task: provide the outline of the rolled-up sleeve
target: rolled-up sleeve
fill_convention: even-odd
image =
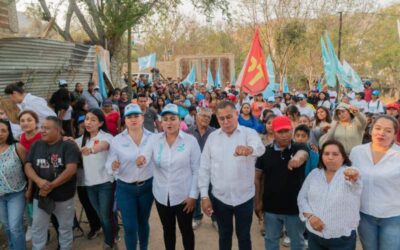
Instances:
[[[253,148],[253,151],[252,156],[256,157],[260,157],[265,151],[265,146],[262,141],[260,137],[255,130],[248,130],[247,132],[248,134],[246,143],[248,144],[245,146],[249,146]]]

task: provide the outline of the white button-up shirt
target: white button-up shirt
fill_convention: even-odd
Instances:
[[[306,226],[309,231],[319,236],[327,239],[334,238],[338,238],[344,236],[350,236],[352,231],[356,229],[359,223],[360,218],[359,214],[360,206],[360,200],[362,189],[362,183],[359,179],[355,184],[345,180],[344,173],[345,167],[341,167],[336,172],[329,184],[325,175],[325,170],[321,169],[314,169],[307,177],[298,195],[298,203],[301,220],[305,221],[303,213],[310,213],[321,219],[324,224],[324,229],[320,232],[313,229],[308,220]]]
[[[144,148],[147,144],[152,134],[152,133],[144,128],[143,135],[139,146],[134,142],[126,129],[115,137],[114,137],[110,145],[110,148],[106,164],[106,168],[109,174],[114,174],[115,178],[127,183],[130,183],[144,181],[151,178],[153,175],[153,161],[143,167],[137,167],[136,162],[137,157],[140,155]],[[117,160],[120,162],[120,166],[118,170],[114,171],[112,169],[112,163]]]
[[[265,147],[256,131],[252,129],[238,125],[235,131],[230,136],[220,129],[215,131],[210,134],[207,140],[202,153],[199,174],[199,186],[202,197],[208,196],[208,192],[210,181],[212,185],[212,193],[217,199],[228,205],[236,206],[242,204],[255,196],[255,186],[254,182],[255,172],[255,164],[256,158],[262,155],[265,151]],[[253,154],[249,156],[234,156],[235,150],[238,145],[253,147]]]
[[[167,143],[165,133],[161,133],[152,135],[142,154],[146,158],[146,162],[154,161],[153,182],[153,193],[156,200],[167,207],[169,199],[169,205],[173,206],[181,204],[185,199],[189,197],[194,199],[198,199],[199,191],[197,185],[201,151],[197,141],[194,136],[193,136],[180,131],[175,141],[171,146]]]
[[[362,177],[363,185],[363,190],[361,198],[361,212],[379,218],[387,218],[396,216],[400,216],[400,201],[399,197],[400,191],[400,147],[394,144],[386,153],[380,161],[375,166],[373,162],[371,150],[371,143],[355,146],[350,153],[350,159],[354,165],[359,169]]]
[[[22,111],[27,110],[31,110],[35,112],[38,116],[39,120],[39,126],[43,123],[44,119],[48,116],[57,116],[55,112],[49,107],[45,99],[41,98],[42,97],[35,96],[29,93],[27,93],[21,103],[17,105],[20,109]]]
[[[96,153],[97,154],[82,155],[82,160],[84,171],[84,186],[91,186],[101,184],[108,182],[113,182],[114,180],[113,176],[107,173],[105,168],[105,164],[108,154],[108,150],[107,150]],[[86,142],[85,146],[89,148],[93,148],[93,146],[101,142],[105,142],[110,144],[113,138],[112,135],[101,130],[100,130],[96,136],[92,138],[88,138]],[[80,149],[82,147],[83,135],[75,140]]]

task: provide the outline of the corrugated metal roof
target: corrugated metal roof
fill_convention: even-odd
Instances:
[[[65,79],[69,83],[69,87],[72,91],[76,82],[82,82],[85,86],[91,78],[94,69],[95,61],[95,47],[81,44],[43,39],[39,38],[5,38],[0,40],[0,95],[4,95],[3,91],[6,85],[13,82],[21,80],[25,82],[26,91],[45,98],[49,98],[54,91],[58,89],[56,82],[59,79]]]

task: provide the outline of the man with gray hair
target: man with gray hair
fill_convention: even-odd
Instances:
[[[212,112],[209,108],[200,107],[195,117],[195,125],[189,128],[188,133],[194,136],[197,140],[199,144],[201,151],[203,150],[205,144],[209,134],[215,130],[216,128],[210,127],[210,123],[212,114]],[[194,230],[200,226],[203,216],[201,209],[200,199],[197,199],[194,213],[193,218],[192,226]],[[216,221],[215,216],[211,216],[213,227],[218,231],[218,227]],[[210,198],[212,197],[209,189],[209,194]]]

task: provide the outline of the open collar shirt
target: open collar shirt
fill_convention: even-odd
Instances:
[[[222,129],[218,129],[210,134],[203,149],[199,173],[199,186],[202,198],[208,196],[208,188],[211,181],[212,187],[212,192],[215,197],[227,205],[236,206],[245,202],[255,196],[255,187],[254,183],[255,173],[255,164],[256,158],[262,155],[265,151],[265,147],[256,131],[252,129],[238,125],[234,132],[230,135],[226,134]],[[235,150],[238,145],[253,147],[253,153],[248,156],[234,156]]]
[[[189,197],[194,199],[198,198],[199,192],[197,184],[198,182],[198,172],[200,161],[200,157],[201,153],[199,145],[196,139],[191,135],[181,131],[180,130],[175,142],[170,146],[167,142],[165,132],[152,135],[142,154],[146,158],[146,162],[153,161],[155,165],[154,167],[153,192],[155,199],[160,203],[166,206],[173,206],[181,204],[185,199]]]
[[[361,177],[363,184],[363,191],[361,197],[361,212],[378,218],[387,218],[396,216],[400,216],[400,201],[399,197],[400,191],[400,147],[394,143],[392,146],[378,163],[374,165],[372,158],[371,143],[367,143],[353,148],[349,157],[355,167],[360,170]]]
[[[146,166],[142,167],[138,167],[136,164],[136,160],[138,156],[142,153],[144,148],[147,144],[152,134],[152,133],[144,128],[143,135],[139,146],[133,140],[129,134],[127,128],[122,132],[114,137],[110,145],[110,148],[106,164],[106,168],[109,174],[114,174],[115,178],[127,183],[130,183],[144,181],[151,178],[153,175],[153,168],[154,162],[150,162]],[[118,170],[114,171],[112,169],[112,163],[116,160],[120,161],[120,166]]]

